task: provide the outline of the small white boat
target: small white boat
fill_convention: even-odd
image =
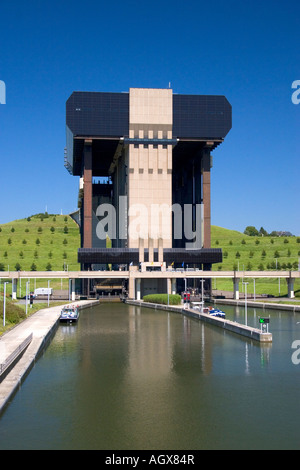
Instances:
[[[221,310],[210,306],[211,307],[204,307],[202,302],[193,302],[192,304],[192,308],[196,310],[199,310],[201,314],[202,313],[208,314],[212,316],[224,318],[226,317],[226,313]]]
[[[79,310],[77,306],[66,306],[68,307],[64,307],[61,311],[60,318],[60,322],[67,322],[71,323],[73,322],[77,322],[79,317]]]
[[[219,309],[211,307],[208,308],[203,310],[208,310],[203,313],[207,313],[212,316],[223,318],[227,317],[226,316],[225,312]]]

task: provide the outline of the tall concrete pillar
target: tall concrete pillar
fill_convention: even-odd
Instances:
[[[136,300],[141,300],[141,280],[142,279],[138,278],[136,280]]]
[[[142,263],[144,262],[144,239],[140,238],[139,239],[139,262]]]
[[[211,181],[210,174],[211,164],[210,149],[206,147],[203,151],[202,160],[202,192],[203,198],[202,196],[203,207],[204,215],[203,213],[204,233],[204,239],[203,248],[211,248],[211,201],[210,203],[211,195]]]
[[[72,302],[75,301],[75,279],[71,279],[71,300]]]
[[[286,279],[288,287],[288,296],[289,298],[293,298],[295,297],[294,290],[294,278],[289,278],[287,279]]]
[[[164,239],[160,238],[158,240],[158,260],[162,265],[163,261],[163,240]]]
[[[128,282],[128,295],[129,299],[134,300],[135,300],[135,278],[131,276],[130,275]]]
[[[171,294],[172,284],[171,285],[171,280],[169,277],[167,280],[167,293]]]
[[[83,174],[84,190],[84,194],[83,227],[83,248],[92,248],[92,140],[85,140],[83,154],[84,167]]]
[[[154,245],[152,237],[151,239],[150,237],[148,241],[149,249],[149,261],[151,264],[154,260]]]
[[[239,300],[239,283],[240,279],[238,278],[233,278],[233,284],[234,294],[234,298],[235,300]]]
[[[12,300],[16,300],[17,298],[17,278],[13,278],[12,281]]]
[[[174,277],[171,281],[171,292],[172,294],[176,294],[176,280]]]

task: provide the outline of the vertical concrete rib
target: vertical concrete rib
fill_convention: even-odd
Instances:
[[[203,248],[211,248],[211,201],[210,203],[211,196],[211,192],[210,163],[210,151],[207,147],[203,151],[202,173],[203,195],[203,202],[204,216],[203,220],[204,224],[204,239]]]
[[[84,228],[83,235],[84,233],[83,248],[92,248],[92,140],[85,140],[84,147],[84,169],[83,173],[84,187]]]

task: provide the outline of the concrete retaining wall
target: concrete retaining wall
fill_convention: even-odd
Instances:
[[[171,311],[182,314],[213,325],[243,336],[251,339],[257,341],[264,343],[268,343],[272,342],[272,333],[262,333],[259,329],[250,327],[242,324],[217,317],[214,317],[208,314],[201,313],[195,310],[189,309],[183,309],[182,306],[171,306],[159,304],[153,304],[141,301],[129,300],[124,301],[128,304],[140,306],[148,308],[163,310],[167,311]]]

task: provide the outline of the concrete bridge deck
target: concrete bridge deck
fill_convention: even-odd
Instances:
[[[146,279],[166,279],[171,282],[177,279],[204,279],[231,278],[233,282],[234,298],[239,300],[239,281],[245,279],[256,279],[269,278],[286,279],[288,286],[288,298],[294,298],[294,284],[295,280],[300,278],[300,271],[207,271],[189,268],[190,269],[166,269],[159,271],[150,271],[144,270],[140,271],[137,267],[133,266],[127,271],[31,271],[4,271],[0,273],[0,279],[6,280],[11,279],[13,283],[13,298],[16,298],[16,286],[18,280],[35,278],[44,279],[69,279],[72,283],[72,300],[75,300],[75,283],[76,279],[94,279],[129,280],[129,297],[135,299],[139,300],[138,293],[140,289],[139,285],[141,280]]]
[[[300,271],[209,271],[186,269],[180,270],[150,271],[142,272],[138,270],[120,271],[16,271],[4,271],[0,272],[0,279],[7,279],[40,278],[53,279],[57,278],[70,279],[129,279],[130,277],[139,278],[181,278],[202,278],[206,279],[217,278],[235,278],[239,279],[244,278],[278,278],[295,279],[300,278]]]

